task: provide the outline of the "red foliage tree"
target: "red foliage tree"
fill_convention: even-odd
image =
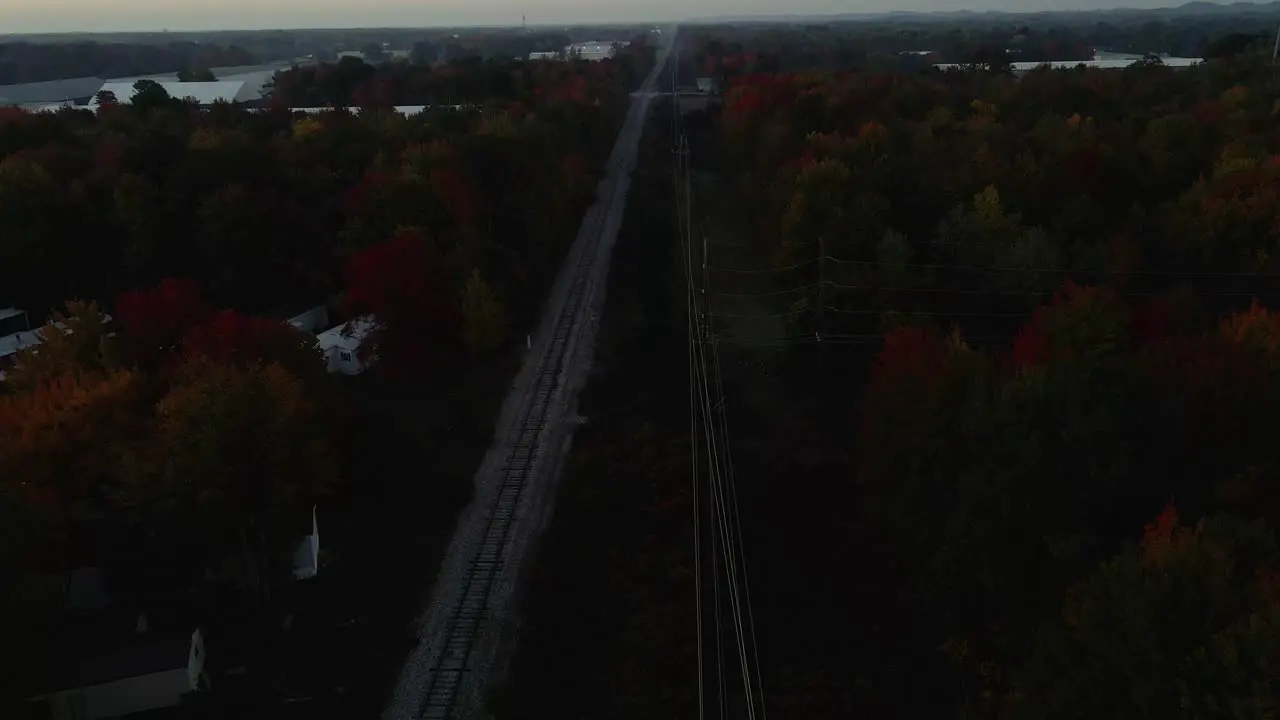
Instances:
[[[476,204],[473,193],[461,176],[452,169],[436,169],[430,173],[430,183],[433,190],[458,223],[465,226],[474,226],[476,215]]]
[[[944,338],[932,331],[918,328],[899,328],[889,334],[881,351],[873,363],[864,405],[862,434],[873,444],[881,444],[902,428],[927,424],[941,405],[969,378],[976,377],[981,371],[981,365],[977,357],[956,338]]]
[[[1011,357],[1014,368],[1021,368],[1061,361],[1068,362],[1105,355],[1120,349],[1129,342],[1130,322],[1126,309],[1111,291],[1068,282],[1050,305],[1039,308],[1031,320],[1023,326],[1014,340]]]
[[[395,178],[387,173],[370,170],[353,186],[344,194],[339,204],[343,213],[349,215],[358,213],[366,209],[375,197],[395,182]]]
[[[458,346],[461,321],[444,256],[416,232],[406,230],[398,233],[389,241],[364,249],[352,257],[346,269],[349,299],[355,311],[374,315],[378,328],[366,341],[364,352],[375,353],[392,373],[418,372],[435,366]]]
[[[199,285],[194,280],[166,278],[153,290],[133,291],[120,296],[115,303],[116,317],[120,325],[125,346],[135,360],[142,363],[150,363],[176,350],[183,336],[192,328],[207,320],[212,314],[210,308],[203,302]]]
[[[315,375],[322,369],[320,354],[315,347],[315,338],[277,320],[243,315],[230,309],[219,312],[209,321],[192,329],[181,341],[183,356],[189,359],[202,358],[221,363],[244,364],[256,362],[277,363],[299,376]]]
[[[917,328],[899,328],[890,333],[885,340],[884,346],[874,362],[872,374],[872,384],[908,379],[928,382],[932,378],[938,377],[950,365],[945,361],[951,352],[946,341],[933,332]]]

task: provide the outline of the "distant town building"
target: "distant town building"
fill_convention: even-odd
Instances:
[[[575,58],[592,61],[597,61],[615,57],[618,48],[627,46],[630,42],[622,41],[588,41],[568,45],[558,51],[545,51],[531,52],[528,57],[529,60],[555,60]]]
[[[405,106],[393,106],[391,110],[402,115],[409,116],[417,115],[432,109],[459,111],[482,110],[484,106],[471,104],[456,104],[454,105],[427,105]],[[290,112],[314,115],[333,111],[339,108],[317,106],[316,107],[290,108]],[[353,114],[360,115],[361,107],[346,107],[341,109]],[[251,111],[268,111],[270,108],[251,108]]]
[[[587,41],[566,46],[565,51],[566,55],[592,61],[596,61],[614,57],[617,48],[627,46],[629,42],[613,41]]]
[[[1101,57],[1095,54],[1095,59],[1084,61],[1050,61],[1042,62],[1032,61],[1011,63],[1013,74],[1022,75],[1043,67],[1054,69],[1072,69],[1080,66],[1099,69],[1123,69],[1143,60],[1145,56],[1134,55]],[[1161,57],[1157,57],[1164,66],[1175,68],[1185,68],[1194,66],[1204,62],[1201,58]],[[934,65],[936,69],[945,70],[965,67],[966,63],[943,63]]]

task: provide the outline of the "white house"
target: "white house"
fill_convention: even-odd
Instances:
[[[363,341],[376,327],[376,322],[372,316],[363,316],[344,324],[317,334],[317,346],[323,354],[328,372],[355,375],[362,373],[373,359],[368,357],[364,362],[358,355]]]
[[[295,551],[293,562],[293,573],[295,578],[300,580],[315,577],[318,570],[319,535],[314,505],[311,511],[311,533],[304,536]]]
[[[55,669],[47,680],[46,688],[27,700],[38,716],[60,720],[95,720],[133,714],[179,705],[184,695],[200,688],[205,659],[205,649],[202,632],[198,628],[188,633],[154,636],[141,631],[131,643],[112,645],[97,653],[78,656]],[[146,623],[140,618],[139,627],[144,628]]]

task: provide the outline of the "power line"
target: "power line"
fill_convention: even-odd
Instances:
[[[753,293],[736,293],[717,291],[712,291],[711,294],[717,297],[730,298],[744,298],[767,297],[773,297],[793,294],[802,290],[812,289],[816,284],[808,284],[782,290],[769,292]]]
[[[1280,278],[1280,273],[1271,273],[1232,271],[1184,271],[1162,270],[1090,270],[1051,268],[1034,268],[1005,266],[976,266],[953,264],[932,264],[853,260],[846,260],[830,256],[825,256],[821,259],[839,264],[845,264],[869,266],[887,266],[905,268],[928,269],[961,270],[980,272],[1031,272],[1047,274],[1082,274],[1137,276],[1206,277],[1215,277]]]
[[[716,313],[712,317],[736,319],[766,319],[786,317],[804,314],[808,310],[795,310],[780,313],[762,314],[738,314]]]
[[[1280,272],[1220,271],[1191,271],[1147,269],[1137,270],[1065,268],[1038,268],[1034,267],[969,265],[952,263],[916,263],[876,260],[853,260],[824,255],[776,268],[730,268],[709,265],[707,269],[714,272],[738,274],[766,274],[787,272],[822,261],[845,265],[877,267],[948,270],[975,272],[1018,272],[1057,275],[1138,276],[1199,278],[1204,277],[1255,278],[1280,279]]]
[[[1022,318],[1031,317],[1033,313],[967,312],[937,311],[888,311],[872,309],[860,310],[841,309],[830,306],[825,306],[825,310],[839,314],[868,315],[900,314],[906,316],[932,316],[955,317],[982,317],[993,318],[997,317],[1014,318]]]
[[[711,271],[728,273],[743,274],[764,274],[785,272],[816,263],[819,260],[816,257],[787,266],[778,268],[758,269],[743,269],[716,267],[708,264],[707,269]]]
[[[826,334],[819,339],[813,335],[804,336],[800,335],[775,337],[762,339],[743,339],[721,336],[716,341],[724,344],[756,348],[785,348],[810,344],[859,345],[881,345],[888,336],[883,334]],[[961,340],[981,344],[1007,342],[1010,338],[990,336],[963,336]]]
[[[687,138],[681,134],[674,178],[678,213],[683,209],[683,221],[678,223],[684,256],[687,325],[691,345],[690,358],[691,394],[696,394],[701,412],[707,458],[708,479],[712,516],[712,569],[714,578],[719,704],[722,717],[727,709],[719,594],[719,561],[723,560],[726,576],[730,619],[741,667],[748,720],[754,720],[756,703],[750,664],[756,664],[755,678],[759,677],[758,648],[755,637],[736,500],[736,488],[730,451],[722,376],[712,323],[713,317],[704,234],[702,260],[703,286],[699,293],[694,284],[692,220],[693,197]],[[749,626],[752,640],[752,659],[748,659],[742,602],[742,594],[748,594],[745,624]],[[684,202],[680,204],[680,168],[684,170]],[[714,369],[714,399],[710,366]],[[699,307],[699,295],[705,308]]]

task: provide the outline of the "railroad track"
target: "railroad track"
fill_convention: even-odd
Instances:
[[[597,254],[593,242],[579,258],[569,295],[557,319],[550,343],[540,359],[534,387],[527,398],[521,421],[509,441],[509,453],[502,471],[495,503],[482,537],[467,568],[461,597],[444,630],[441,656],[436,666],[432,668],[419,715],[424,720],[451,720],[463,675],[470,670],[469,660],[477,639],[492,616],[490,601],[495,584],[505,564],[507,547],[517,508],[542,455],[544,435],[554,421],[552,397],[561,387],[561,373],[569,359],[567,351],[571,334],[581,319],[579,315]],[[603,212],[592,218],[593,232],[598,233],[603,220]]]
[[[518,570],[527,536],[536,532],[532,497],[545,489],[539,481],[554,465],[565,436],[559,430],[582,378],[576,367],[588,328],[594,328],[594,313],[607,267],[607,256],[617,231],[649,99],[634,98],[609,159],[597,202],[587,211],[565,269],[569,274],[559,282],[549,308],[555,320],[544,324],[535,343],[536,361],[527,366],[512,392],[521,394],[504,437],[491,451],[498,459],[487,459],[478,476],[475,514],[460,525],[422,628],[422,648],[407,661],[385,719],[454,720],[471,716],[480,704]],[[651,88],[667,56],[664,51],[642,89]],[[583,345],[589,349],[594,338],[586,338]]]

